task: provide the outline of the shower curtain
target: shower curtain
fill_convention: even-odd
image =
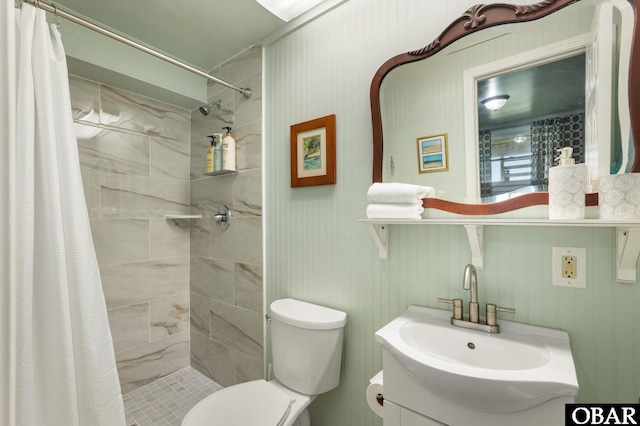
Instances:
[[[10,171],[9,182],[13,195],[7,208],[9,223],[13,228],[10,261],[9,293],[11,309],[10,350],[9,425],[26,426],[54,425],[59,426],[125,425],[124,412],[108,319],[83,191],[76,140],[73,129],[65,54],[57,28],[47,26],[45,12],[23,3],[21,10],[3,7],[2,26],[15,29],[13,35],[4,30],[1,36],[14,39],[15,53],[9,48],[2,52],[3,73],[14,77],[15,96],[4,97],[3,102],[15,104],[2,105],[3,121],[15,122],[14,130],[6,130],[10,154],[3,167]],[[12,91],[9,83],[3,90]]]

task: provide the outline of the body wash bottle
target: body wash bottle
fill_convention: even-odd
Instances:
[[[231,127],[222,127],[227,130],[226,135],[222,142],[222,166],[223,170],[229,170],[233,171],[236,170],[236,162],[235,153],[236,155],[235,140],[231,134]]]
[[[216,135],[210,135],[209,138],[211,138],[211,145],[207,148],[206,155],[206,173],[210,173],[214,172],[215,157]]]
[[[220,171],[223,169],[222,164],[222,159],[223,155],[222,152],[222,134],[215,134],[214,137],[216,137],[218,142],[215,147],[214,150],[214,171]]]
[[[569,147],[558,149],[561,155],[554,160],[559,162],[557,166],[549,168],[549,219],[556,220],[563,220],[585,219],[585,196],[587,181],[587,168],[585,164],[575,164],[575,160],[572,157],[573,148]]]

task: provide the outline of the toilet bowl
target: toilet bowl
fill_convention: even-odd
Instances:
[[[263,425],[284,426],[309,426],[308,414],[305,410],[315,397],[301,394],[287,388],[277,381],[256,380],[224,388],[203,399],[190,410],[183,420],[182,426],[222,425],[227,426],[259,426]]]
[[[182,426],[310,426],[307,408],[317,395],[335,388],[339,382],[342,352],[343,330],[346,323],[346,313],[293,299],[280,299],[271,303],[271,332],[274,379],[270,381],[256,380],[228,387],[215,392],[202,400],[189,411],[183,420]]]

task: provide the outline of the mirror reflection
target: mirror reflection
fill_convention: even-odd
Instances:
[[[476,148],[478,152],[480,197],[498,200],[496,196],[514,191],[529,192],[533,189],[546,190],[548,183],[548,171],[559,148],[572,147],[576,163],[585,163],[585,130],[584,119],[585,97],[585,53],[574,56],[478,80],[476,89],[477,95],[478,138]]]

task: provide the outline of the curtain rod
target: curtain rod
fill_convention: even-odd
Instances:
[[[210,75],[184,63],[134,41],[101,27],[74,15],[64,11],[53,5],[42,2],[39,0],[21,0],[24,2],[54,14],[57,17],[61,17],[77,24],[106,36],[172,64],[219,84],[239,92],[246,98],[249,99],[252,93],[251,89],[239,87],[218,78]]]

